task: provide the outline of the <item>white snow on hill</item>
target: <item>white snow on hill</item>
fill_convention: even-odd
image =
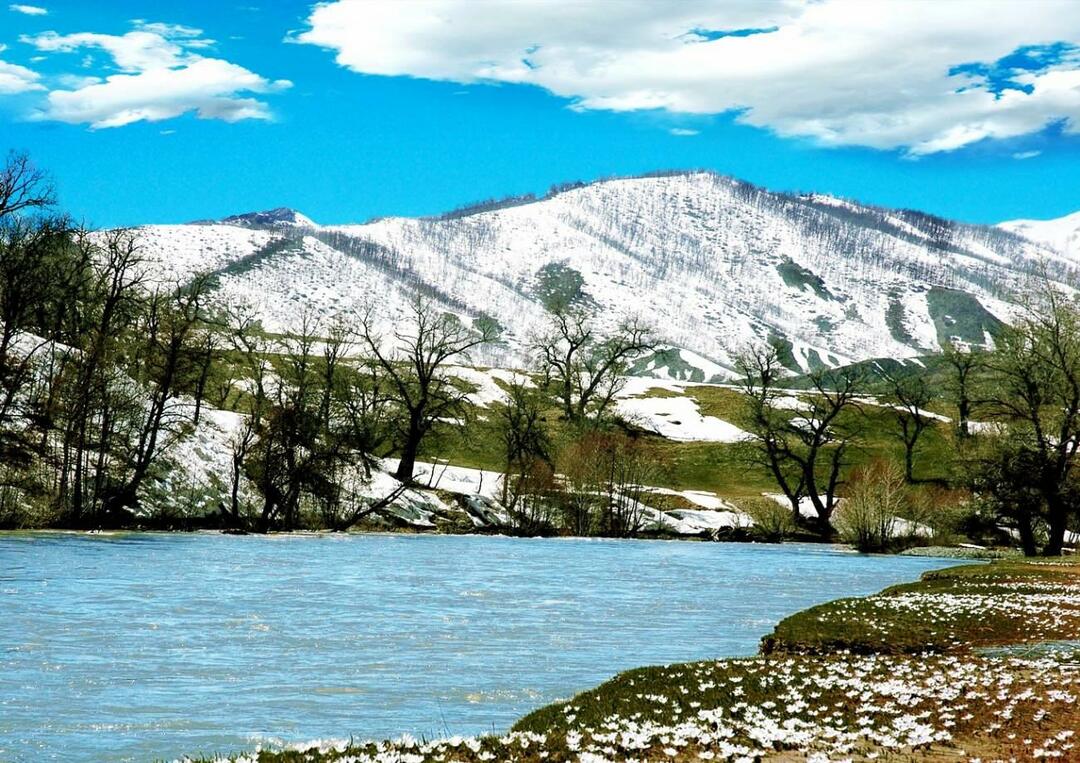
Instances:
[[[618,412],[629,421],[673,441],[701,441],[731,443],[746,439],[749,435],[734,425],[715,417],[700,414],[698,403],[689,397],[681,396],[653,397],[626,397],[617,401]]]
[[[735,355],[751,343],[772,342],[782,348],[792,371],[876,357],[908,358],[936,350],[949,338],[984,343],[998,321],[1011,319],[1013,299],[1038,261],[1047,261],[1053,278],[1070,278],[1076,262],[1048,245],[997,227],[963,225],[915,212],[880,209],[820,195],[798,196],[778,194],[710,173],[698,172],[605,181],[569,188],[539,200],[494,204],[433,219],[386,218],[362,225],[319,226],[290,209],[240,215],[219,223],[142,227],[145,253],[161,280],[174,280],[205,270],[216,273],[218,301],[255,304],[268,330],[294,330],[305,313],[327,317],[372,307],[386,334],[407,320],[409,303],[418,290],[468,321],[487,315],[503,326],[503,343],[474,355],[472,363],[505,367],[523,364],[528,340],[547,323],[546,297],[554,292],[572,293],[609,325],[629,314],[645,317],[673,350],[642,360],[638,373],[705,382],[730,373]]]
[[[1000,223],[998,227],[1020,235],[1033,241],[1048,245],[1067,258],[1080,261],[1080,211],[1063,217],[1049,220],[1016,220]]]

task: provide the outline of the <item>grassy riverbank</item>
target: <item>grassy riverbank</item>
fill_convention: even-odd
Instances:
[[[928,573],[918,582],[896,586],[870,597],[840,600],[808,609],[783,620],[763,642],[760,657],[634,669],[570,700],[543,707],[520,720],[508,735],[424,742],[413,740],[254,753],[236,760],[280,763],[299,761],[410,761],[495,761],[748,760],[1003,760],[1080,759],[1080,635],[1080,563],[1067,560],[1037,561],[1007,560]]]

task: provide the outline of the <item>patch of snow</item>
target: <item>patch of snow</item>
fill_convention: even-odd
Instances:
[[[696,401],[688,397],[642,397],[620,399],[617,403],[618,412],[629,420],[668,439],[684,442],[696,441],[730,443],[746,440],[750,435],[732,424],[715,417],[702,415]]]
[[[422,462],[417,461],[414,470],[414,479],[417,485],[429,489],[464,495],[478,495],[495,500],[501,493],[502,473],[441,463]],[[398,459],[388,458],[381,461],[386,471],[392,473],[398,466]]]
[[[682,349],[681,358],[710,378],[727,375],[736,353],[773,335],[787,338],[803,367],[817,361],[834,364],[877,357],[909,358],[935,346],[924,298],[914,296],[943,283],[970,293],[1004,321],[1011,308],[988,291],[988,282],[1000,293],[1025,285],[1030,264],[1049,255],[1055,268],[1076,265],[1076,261],[996,228],[956,223],[931,244],[915,217],[823,196],[811,197],[819,207],[704,172],[598,182],[526,204],[437,219],[386,218],[362,225],[323,227],[311,225],[265,229],[219,224],[141,227],[144,250],[158,281],[181,280],[196,272],[222,269],[286,234],[297,244],[236,270],[223,272],[215,299],[225,304],[250,299],[270,331],[294,330],[303,312],[325,317],[354,312],[377,300],[382,330],[400,328],[418,284],[444,309],[469,321],[486,314],[502,324],[504,344],[478,351],[471,362],[492,365],[522,364],[530,336],[551,320],[536,290],[537,273],[546,265],[561,264],[578,272],[604,331],[628,315],[647,317],[665,343]],[[786,287],[777,267],[786,258],[821,278],[833,298]],[[904,295],[905,325],[914,338],[909,342],[893,338],[885,319],[893,289]],[[843,222],[821,204],[850,210]]]

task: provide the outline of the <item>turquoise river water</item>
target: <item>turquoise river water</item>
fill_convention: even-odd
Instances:
[[[827,546],[446,536],[340,535],[227,536],[207,533],[104,535],[43,533],[0,535],[0,761],[150,761],[319,739],[468,734],[503,730],[532,708],[590,687],[619,671],[638,666],[754,653],[762,635],[787,614],[837,597],[866,594],[952,563],[941,559],[862,556]]]

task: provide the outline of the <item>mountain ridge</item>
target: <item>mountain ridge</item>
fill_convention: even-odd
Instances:
[[[1006,221],[998,224],[998,227],[1012,232],[1034,241],[1046,244],[1080,263],[1080,211],[1060,217],[1042,220],[1036,219],[1021,219]]]
[[[970,225],[911,210],[893,210],[820,194],[785,194],[709,172],[668,173],[557,186],[542,198],[520,197],[482,202],[431,218],[390,217],[359,224],[319,226],[294,210],[278,209],[232,216],[217,223],[141,227],[151,262],[162,280],[211,269],[220,275],[217,297],[222,303],[249,302],[271,329],[288,332],[303,310],[326,317],[356,311],[375,301],[387,332],[402,322],[410,295],[420,290],[467,321],[492,317],[504,327],[504,345],[489,349],[482,359],[488,365],[522,363],[529,337],[548,320],[544,295],[555,289],[578,289],[590,298],[603,325],[633,311],[653,321],[670,346],[729,371],[738,352],[751,343],[769,342],[783,349],[793,372],[876,357],[914,357],[939,350],[945,340],[990,344],[995,326],[1010,319],[1025,282],[1044,262],[1055,281],[1074,282],[1077,260],[1005,227]]]

